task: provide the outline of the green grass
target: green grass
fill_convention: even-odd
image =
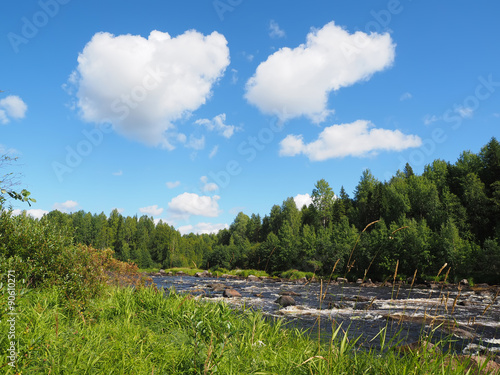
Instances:
[[[295,280],[300,279],[306,277],[309,281],[313,276],[314,278],[314,273],[310,272],[303,272],[293,269],[280,273],[280,277],[292,280]]]
[[[7,365],[7,328],[5,311],[0,311],[0,367],[5,374],[192,374],[383,374],[464,374],[463,368],[459,367],[452,371],[443,357],[425,352],[401,356],[392,350],[384,353],[359,351],[343,332],[343,327],[338,327],[331,341],[327,342],[313,340],[297,329],[286,328],[281,320],[271,324],[265,321],[259,312],[235,311],[222,303],[204,303],[186,295],[170,294],[165,297],[163,291],[152,287],[139,289],[107,287],[102,295],[90,301],[83,312],[73,314],[63,307],[65,298],[58,289],[32,290],[18,298],[17,303],[21,310],[16,322],[18,360],[14,369]],[[8,297],[4,292],[0,297],[5,301]]]

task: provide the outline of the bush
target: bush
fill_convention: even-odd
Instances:
[[[18,216],[12,216],[11,212],[4,211],[0,213],[0,272],[2,276],[9,270],[15,270],[17,280],[26,280],[28,287],[44,287],[57,286],[67,298],[67,302],[71,304],[75,301],[82,302],[77,305],[82,307],[89,299],[98,295],[105,283],[120,285],[139,285],[144,282],[139,273],[136,265],[119,261],[113,258],[113,250],[99,250],[83,245],[72,246],[72,238],[46,221],[35,220],[23,214]]]

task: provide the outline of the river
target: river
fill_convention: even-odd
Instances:
[[[500,355],[500,297],[496,288],[475,288],[440,285],[410,287],[410,285],[378,286],[369,284],[335,283],[329,285],[317,283],[300,284],[288,281],[255,280],[224,278],[202,278],[187,276],[154,276],[153,280],[157,286],[167,289],[173,288],[180,293],[189,293],[202,300],[211,301],[223,301],[236,308],[248,308],[259,309],[269,318],[277,317],[286,319],[290,325],[309,330],[315,338],[319,334],[326,339],[331,337],[332,328],[342,324],[342,329],[347,330],[350,338],[360,338],[357,344],[363,347],[380,347],[380,332],[384,327],[387,332],[386,342],[396,335],[397,339],[392,344],[400,345],[418,341],[422,336],[432,334],[432,342],[451,337],[452,349],[456,352],[471,354],[487,351],[495,352]],[[276,301],[281,294],[290,294],[297,304],[283,308]],[[223,298],[222,288],[231,288],[240,293],[242,297],[232,298]],[[220,290],[214,291],[214,284],[222,284]]]

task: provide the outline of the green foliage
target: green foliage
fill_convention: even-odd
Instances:
[[[116,261],[111,250],[98,250],[85,245],[73,245],[71,237],[64,231],[51,224],[48,220],[35,220],[25,214],[14,216],[8,211],[0,211],[0,237],[2,241],[0,245],[0,274],[4,275],[9,270],[14,270],[18,280],[24,279],[27,286],[44,288],[56,285],[66,297],[66,302],[77,310],[84,307],[90,298],[97,296],[100,292],[105,281],[122,284],[138,283],[140,279],[135,266]]]
[[[486,265],[484,258],[495,267],[500,261],[497,246],[500,236],[500,144],[494,137],[478,154],[467,151],[462,153],[454,165],[438,159],[425,167],[422,175],[417,175],[409,164],[388,181],[379,182],[368,169],[364,171],[351,199],[342,186],[337,198],[326,179],[318,180],[312,190],[312,204],[298,209],[293,198],[289,197],[280,204],[273,205],[268,215],[238,213],[231,225],[215,234],[181,235],[175,228],[163,222],[155,223],[152,217],[124,217],[115,209],[108,217],[103,213],[97,215],[80,211],[70,214],[52,211],[40,221],[56,227],[68,238],[73,236],[73,242],[101,249],[111,248],[118,260],[134,262],[142,268],[194,267],[198,268],[255,269],[278,273],[291,269],[328,276],[337,260],[337,271],[342,277],[347,270],[351,279],[368,277],[378,281],[393,273],[398,260],[401,274],[412,276],[416,268],[419,274],[435,275],[443,264],[448,263],[450,280],[473,277],[479,282],[484,281],[500,283],[500,275],[481,272]],[[48,245],[42,239],[46,230],[43,225],[36,229],[42,233],[34,237],[42,249]],[[33,228],[32,219],[25,217],[19,227]],[[37,249],[32,258],[42,262],[43,255]],[[22,252],[24,243],[16,247]],[[47,236],[55,236],[52,230]],[[26,235],[22,241],[30,241]]]

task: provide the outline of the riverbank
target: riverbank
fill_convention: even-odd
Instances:
[[[64,295],[57,289],[36,289],[19,296],[17,300],[19,312],[16,322],[17,339],[15,367],[8,366],[6,346],[8,333],[7,325],[0,325],[0,366],[6,374],[26,373],[31,374],[101,374],[105,373],[128,374],[207,374],[211,373],[232,374],[346,374],[429,374],[438,373],[463,374],[469,366],[479,369],[474,363],[483,359],[477,357],[447,356],[425,345],[397,350],[359,352],[343,332],[348,327],[336,327],[336,334],[329,343],[320,342],[295,329],[286,329],[279,320],[271,324],[267,323],[259,312],[244,310],[235,311],[223,303],[204,303],[186,295],[165,292],[155,287],[135,288],[106,287],[103,293],[89,302],[85,309],[68,310]],[[7,294],[2,289],[1,306],[7,301]],[[1,321],[6,317],[2,307]],[[496,365],[491,361],[488,366]]]

